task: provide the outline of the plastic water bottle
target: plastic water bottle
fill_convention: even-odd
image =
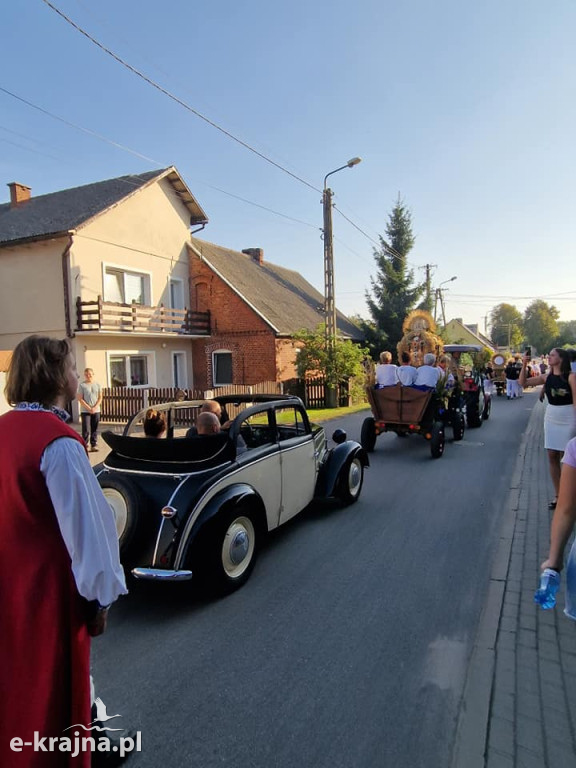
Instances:
[[[560,573],[547,567],[542,573],[538,590],[534,593],[534,601],[546,610],[554,608],[556,601],[556,595],[560,586]]]

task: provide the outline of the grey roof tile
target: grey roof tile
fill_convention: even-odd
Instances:
[[[227,282],[253,306],[280,334],[291,335],[304,328],[312,330],[324,321],[323,308],[323,296],[297,272],[265,261],[260,265],[249,255],[222,247],[196,238],[191,238],[193,245]],[[363,332],[339,311],[337,317],[338,330],[345,336],[357,340],[363,340]]]
[[[0,245],[7,245],[30,238],[42,237],[64,232],[77,227],[87,220],[123,199],[156,177],[165,173],[167,168],[135,175],[129,175],[34,197],[17,207],[12,208],[10,203],[0,204]]]

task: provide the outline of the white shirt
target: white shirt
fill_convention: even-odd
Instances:
[[[62,437],[55,440],[46,448],[42,456],[40,469],[45,479],[49,494],[55,510],[62,536],[70,556],[72,570],[79,593],[89,601],[96,600],[102,605],[108,605],[127,592],[124,574],[119,557],[118,538],[112,511],[104,496],[81,443],[73,438]]]
[[[396,377],[397,366],[393,364],[381,364],[376,367],[375,375],[378,386],[391,386],[397,384],[397,375]]]
[[[440,366],[437,366],[439,373],[439,379],[446,378],[446,388],[450,389],[454,387],[455,383],[455,379],[452,373],[444,369]]]
[[[426,386],[434,388],[438,382],[440,370],[436,367],[427,365],[421,365],[417,370],[414,385],[419,386]]]
[[[414,382],[417,372],[417,368],[411,365],[402,365],[397,368],[397,377],[400,383],[405,386],[411,386]]]

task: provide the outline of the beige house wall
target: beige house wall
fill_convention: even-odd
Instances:
[[[13,349],[17,343],[30,334],[36,333],[63,338],[66,334],[64,304],[64,294],[62,264],[62,254],[68,243],[67,238],[56,239],[0,249],[0,349]]]
[[[445,327],[445,336],[448,342],[449,343],[480,344],[483,346],[488,346],[464,325],[456,320],[451,320]]]
[[[88,367],[94,370],[96,380],[104,387],[110,387],[109,372],[109,356],[115,354],[146,355],[148,360],[149,387],[173,387],[173,353],[184,353],[186,366],[187,386],[193,387],[192,350],[192,342],[187,339],[176,338],[163,340],[156,337],[143,337],[130,334],[118,336],[77,335],[72,342],[80,375]]]
[[[135,271],[149,276],[150,295],[146,299],[146,304],[170,306],[169,279],[181,280],[184,305],[189,306],[189,273],[187,243],[189,239],[189,212],[177,195],[171,184],[165,179],[126,199],[79,229],[75,235],[70,257],[72,328],[76,327],[75,307],[77,296],[83,301],[94,301],[101,295],[104,301],[109,300],[104,293],[104,274],[107,266],[129,271]],[[186,386],[193,387],[192,341],[188,338],[159,334],[141,335],[131,333],[117,334],[80,334],[74,340],[78,371],[91,367],[102,386],[109,387],[109,359],[112,354],[146,355],[148,360],[149,387],[173,387],[173,353],[183,353],[185,357]]]
[[[104,271],[106,266],[135,271],[150,275],[150,294],[148,303],[153,306],[161,304],[169,307],[169,278],[183,280],[184,306],[189,306],[188,269],[188,258],[186,243],[189,239],[189,213],[169,182],[165,179],[128,198],[80,228],[75,235],[70,257],[70,264],[73,308],[78,296],[84,301],[96,300],[99,294],[106,300],[104,293]]]

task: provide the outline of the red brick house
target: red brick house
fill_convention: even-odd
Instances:
[[[235,251],[192,237],[189,245],[191,309],[198,312],[210,311],[211,329],[210,339],[196,339],[193,343],[193,362],[196,387],[205,388],[231,383],[249,385],[264,381],[282,381],[295,377],[296,346],[292,338],[301,328],[313,329],[323,322],[323,296],[298,273],[264,260],[263,251],[257,248]],[[338,331],[345,339],[362,340],[361,330],[339,312],[337,318]]]

